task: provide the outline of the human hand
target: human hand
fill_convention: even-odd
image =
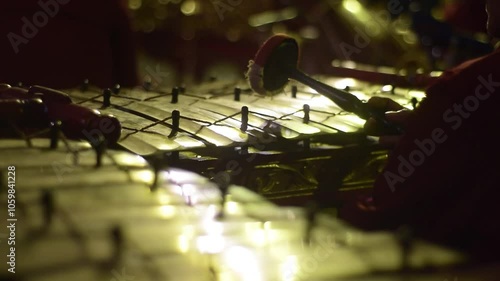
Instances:
[[[410,110],[405,108],[399,104],[392,100],[388,98],[376,97],[372,97],[367,103],[368,106],[375,110],[380,112],[384,112],[385,117],[388,122],[404,126],[409,116],[414,113]],[[379,143],[384,146],[390,147],[394,147],[401,137],[400,135],[388,135],[385,131],[382,125],[373,118],[369,118],[365,124],[364,127],[365,132],[369,135],[376,136],[380,136]]]

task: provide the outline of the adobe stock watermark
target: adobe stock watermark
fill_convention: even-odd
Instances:
[[[225,166],[225,170],[220,171],[216,174],[214,171],[210,171],[207,177],[213,179],[214,182],[219,185],[223,184],[225,182],[230,182],[232,177],[240,175],[244,170],[244,165],[240,164],[237,160],[229,160]],[[268,134],[263,134],[261,138],[250,138],[248,142],[248,146],[260,151],[265,150],[267,144],[273,142],[273,138]],[[249,156],[244,159],[245,163],[250,163],[254,161],[257,157],[258,153],[249,153],[244,156]]]
[[[355,33],[353,42],[354,46],[350,44],[345,42],[341,42],[338,46],[343,54],[345,59],[349,60],[354,53],[358,54],[371,43],[372,38],[379,35],[382,29],[390,26],[391,20],[391,15],[396,16],[400,14],[404,11],[404,7],[401,2],[404,1],[408,2],[412,0],[389,0],[387,4],[387,9],[373,13],[373,17],[367,22],[365,22],[365,31],[356,26],[354,29]]]
[[[114,277],[109,280],[111,281],[131,281],[135,280],[135,276],[134,275],[130,275],[126,273],[125,267],[123,268],[122,268],[121,272],[116,271],[118,270],[113,269],[111,272]]]
[[[39,30],[47,25],[49,21],[49,18],[53,18],[59,13],[60,9],[60,5],[68,4],[71,0],[39,0],[38,3],[40,10],[34,13],[30,20],[26,17],[21,18],[23,25],[21,29],[21,35],[11,32],[7,36],[15,54],[19,54],[19,48],[21,44],[28,44],[30,39],[32,39],[38,34]]]
[[[212,3],[214,7],[221,22],[225,19],[224,14],[227,12],[233,12],[237,7],[243,3],[243,0],[212,0]]]
[[[154,88],[161,86],[170,75],[170,73],[161,71],[160,65],[156,65],[156,68],[154,69],[150,66],[149,65],[145,67],[146,75],[145,75],[143,80],[149,82],[151,87]]]
[[[418,147],[405,156],[401,155],[398,156],[399,164],[396,172],[386,170],[383,175],[391,191],[395,193],[395,186],[399,183],[403,183],[414,173],[417,168],[425,163],[425,161],[435,153],[439,146],[446,142],[448,136],[443,128],[438,127],[432,131],[430,137],[420,140],[415,138],[414,144]],[[496,90],[500,86],[500,82],[493,81],[492,73],[486,78],[480,76],[477,78],[479,82],[473,95],[470,95],[464,98],[461,104],[456,103],[442,114],[443,120],[446,124],[450,126],[453,131],[458,130],[462,125],[464,120],[470,118],[472,114],[478,110],[482,102],[486,101]]]
[[[113,132],[118,129],[114,124],[113,121],[108,118],[101,118],[98,123],[98,127],[91,130],[84,129],[82,132],[83,136],[85,136],[85,140],[89,142],[93,148],[99,144],[101,138],[105,135],[111,134]],[[69,151],[66,155],[65,160],[54,162],[52,163],[52,167],[60,183],[63,181],[63,176],[74,171],[78,161],[77,156]]]
[[[320,263],[324,262],[332,255],[336,245],[331,235],[326,235],[323,240],[319,240],[317,244],[310,255],[301,259],[297,262],[297,266],[292,265],[284,270],[283,275],[285,277],[284,280],[296,280],[298,281],[307,280],[312,276],[310,276],[314,271],[318,270]]]

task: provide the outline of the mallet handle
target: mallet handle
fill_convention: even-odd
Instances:
[[[346,111],[354,113],[361,118],[366,120],[372,117],[385,128],[387,133],[399,134],[403,133],[403,128],[386,120],[383,112],[376,111],[360,100],[354,95],[340,89],[335,88],[321,82],[307,75],[301,71],[295,68],[290,71],[290,78],[308,86],[335,102],[339,107]]]

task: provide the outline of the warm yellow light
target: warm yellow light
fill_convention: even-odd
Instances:
[[[189,250],[189,238],[183,235],[180,235],[178,238],[178,248],[181,253],[187,253]]]
[[[391,85],[385,85],[382,87],[382,91],[385,92],[391,92],[393,90],[393,86]]]
[[[181,6],[181,11],[183,14],[188,16],[193,15],[197,12],[197,5],[196,1],[192,0],[186,0],[188,1],[184,1]]]
[[[350,78],[343,78],[345,79],[341,79],[335,82],[334,85],[335,88],[344,89],[347,87],[353,87],[356,85],[356,81],[354,79]]]
[[[344,0],[343,3],[343,7],[347,10],[352,13],[356,13],[360,12],[362,8],[360,3],[356,0]]]
[[[137,10],[138,9],[142,6],[142,0],[129,0],[129,8],[133,10]]]
[[[227,214],[230,214],[235,215],[243,213],[243,209],[241,205],[242,204],[240,204],[236,202],[226,202],[224,207]]]
[[[197,248],[200,253],[215,254],[222,252],[225,244],[224,237],[220,235],[208,235],[204,236],[201,236],[196,239]]]
[[[298,260],[297,256],[287,256],[284,261],[281,265],[280,268],[281,276],[281,280],[286,281],[292,281],[296,280],[295,276],[297,275],[298,271]]]
[[[143,158],[139,156],[126,153],[119,153],[121,154],[114,155],[113,158],[114,158],[118,165],[130,167],[146,167],[147,163],[144,158]]]
[[[158,192],[156,196],[157,196],[158,202],[162,205],[167,205],[172,204],[172,199],[171,195],[161,192],[162,193]]]
[[[224,256],[224,262],[228,265],[229,269],[237,274],[240,280],[256,281],[263,280],[262,271],[259,265],[259,259],[254,252],[250,249],[240,246],[233,246],[225,251]]]
[[[137,171],[132,171],[131,174],[133,181],[137,182],[141,182],[147,184],[152,184],[154,179],[154,174],[152,171],[148,170],[141,170]]]
[[[159,207],[160,216],[167,219],[172,218],[175,216],[176,212],[175,207],[171,205],[167,205]]]

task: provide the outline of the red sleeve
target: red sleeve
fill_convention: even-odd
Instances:
[[[365,201],[352,202],[340,211],[341,218],[362,229],[392,229],[402,225],[413,225],[422,235],[433,237],[450,235],[450,231],[461,229],[468,218],[472,222],[476,209],[467,207],[469,197],[482,196],[474,189],[481,174],[493,164],[498,165],[499,148],[495,143],[495,131],[485,127],[494,127],[496,120],[500,120],[496,107],[500,106],[500,72],[496,66],[500,60],[497,52],[492,55],[466,63],[445,73],[443,77],[428,89],[427,97],[416,110],[401,141],[390,154],[386,167],[377,178],[373,190],[373,197]],[[487,86],[484,81],[494,81]],[[477,109],[474,101],[478,100]]]

